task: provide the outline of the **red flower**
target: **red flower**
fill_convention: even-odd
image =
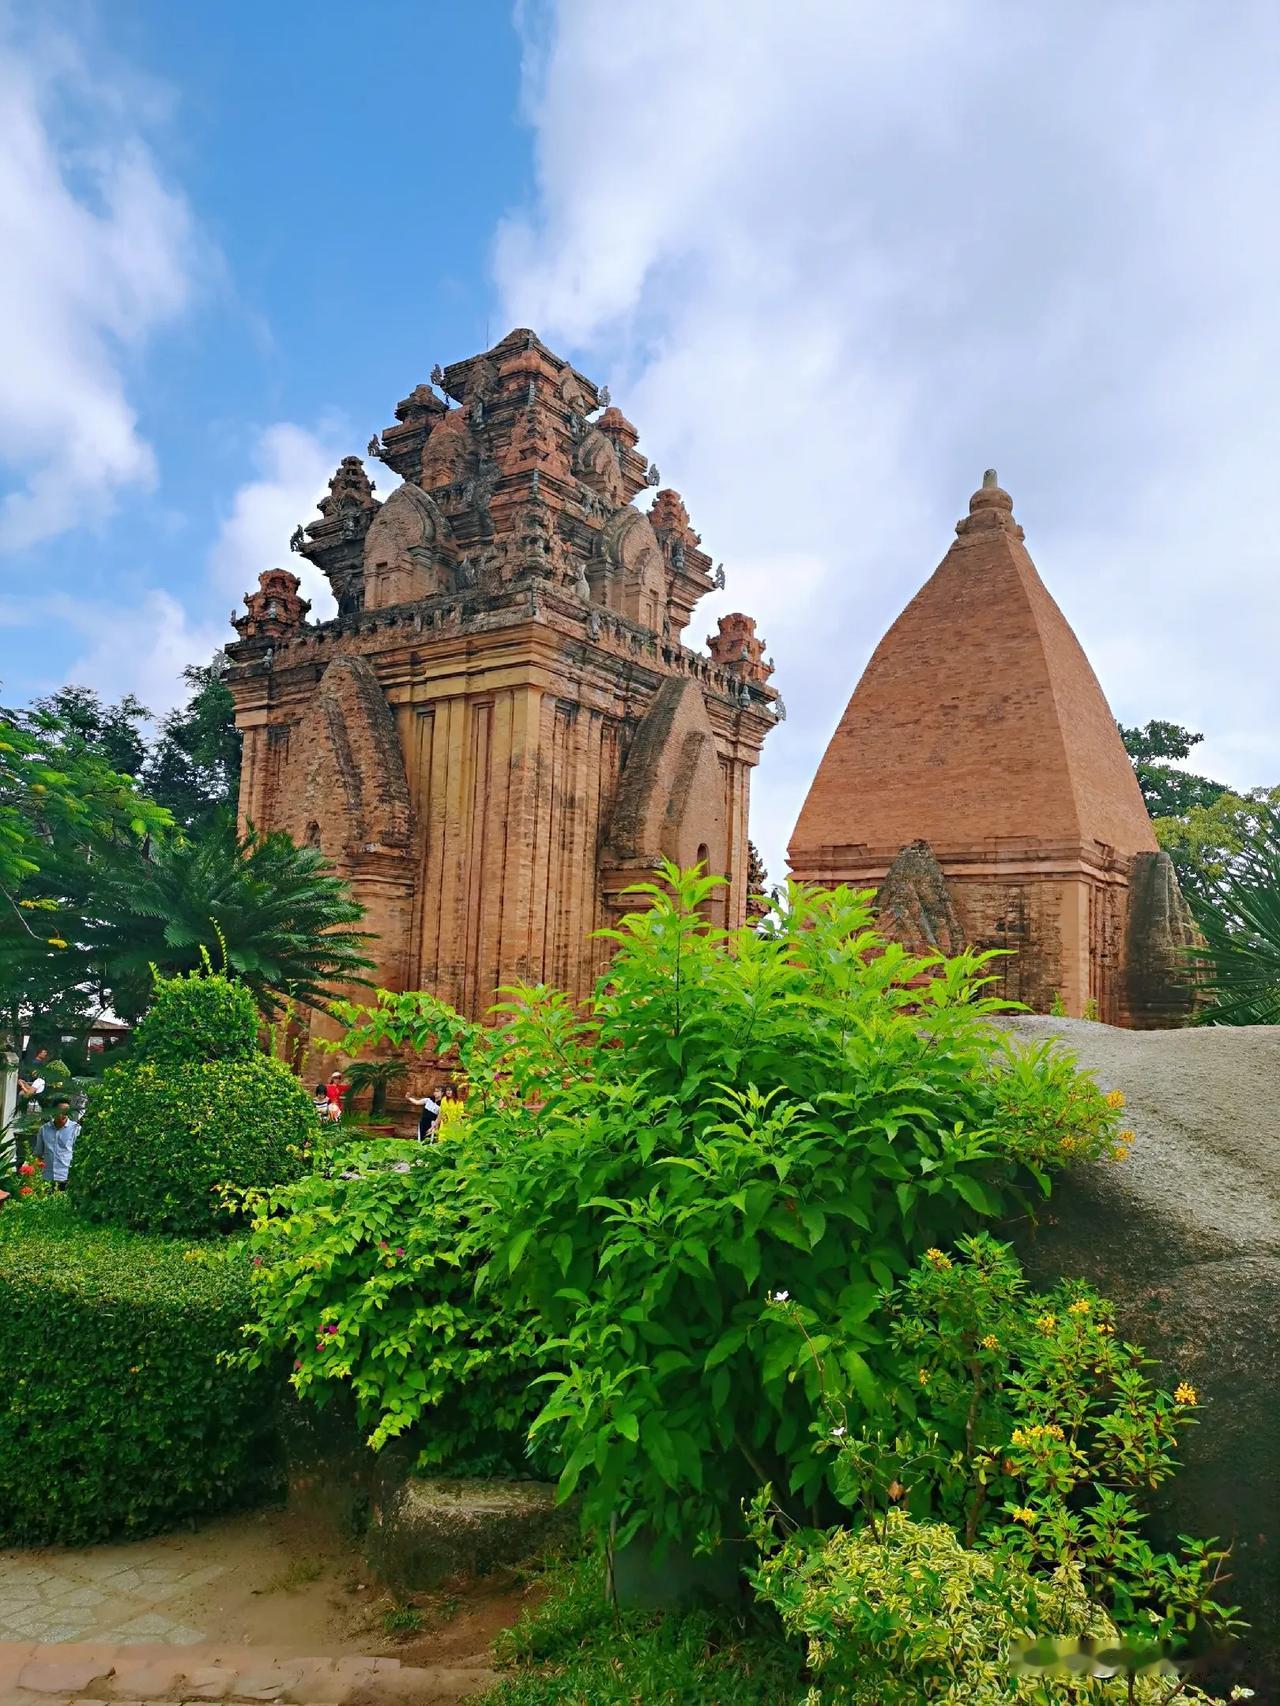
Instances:
[[[293,1366],[294,1371],[299,1371],[302,1369],[303,1365],[300,1359],[295,1359]]]
[[[316,1347],[317,1352],[323,1352],[325,1348],[325,1342],[322,1340],[317,1340]]]
[[[21,1188],[20,1195],[24,1196],[32,1194],[32,1186],[25,1186]]]
[[[32,1176],[35,1172],[35,1167],[29,1163],[24,1163],[18,1169],[19,1173],[25,1176]]]
[[[255,1255],[252,1259],[252,1265],[256,1267],[263,1265],[263,1258],[259,1255]]]

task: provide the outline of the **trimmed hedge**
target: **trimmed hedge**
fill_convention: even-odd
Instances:
[[[90,1219],[151,1231],[205,1236],[233,1225],[218,1193],[218,1186],[260,1187],[295,1180],[306,1170],[305,1155],[318,1129],[312,1100],[283,1062],[259,1055],[255,1058],[173,1066],[133,1060],[107,1070],[95,1095],[77,1145],[69,1182],[72,1199]]]
[[[83,1224],[62,1196],[0,1209],[0,1401],[0,1545],[75,1544],[150,1533],[268,1498],[283,1485],[271,1400],[277,1384],[270,1372],[225,1365],[220,1356],[237,1348],[249,1308],[245,1253],[220,1241],[193,1249],[180,1241]]]
[[[220,976],[194,976],[161,981],[128,1059],[107,1069],[91,1101],[70,1174],[70,1196],[89,1217],[143,1230],[183,1234],[208,1234],[230,1226],[218,1186],[261,1187],[293,1181],[305,1171],[307,1152],[318,1130],[311,1096],[283,1062],[263,1055],[257,1046],[257,1012],[248,990]]]

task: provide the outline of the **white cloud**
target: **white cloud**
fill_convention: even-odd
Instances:
[[[336,608],[326,580],[307,561],[289,553],[286,543],[297,521],[310,519],[341,454],[307,430],[286,421],[264,428],[253,446],[256,473],[233,493],[202,572],[197,572],[177,596],[163,588],[118,589],[110,600],[88,600],[61,595],[28,599],[0,621],[35,627],[51,625],[82,642],[60,674],[62,680],[93,687],[110,701],[132,692],[158,716],[187,697],[180,673],[187,664],[205,661],[235,637],[226,616],[205,618],[201,613],[225,597],[239,613],[244,593],[256,587],[261,569],[286,564],[304,580],[303,595],[312,599],[312,619],[325,619]]]
[[[1152,6],[1089,0],[1069,9],[927,0],[908,9],[813,0],[652,0],[631,26],[591,0],[559,0],[526,55],[526,104],[536,139],[536,200],[498,229],[494,260],[509,324],[530,324],[608,382],[729,575],[729,592],[694,618],[712,628],[717,609],[759,610],[792,718],[770,739],[757,782],[752,826],[775,876],[804,790],[862,665],[890,620],[936,565],[985,465],[999,466],[1042,572],[1088,648],[1118,715],[1131,722],[1162,715],[1206,731],[1205,753],[1239,785],[1280,778],[1280,676],[1273,659],[1280,593],[1272,541],[1280,534],[1279,320],[1272,305],[1280,245],[1269,211],[1280,186],[1280,11],[1256,0],[1225,10],[1194,0]]]
[[[38,607],[41,615],[80,639],[82,647],[62,676],[67,682],[91,686],[111,702],[131,692],[158,717],[177,704],[184,703],[189,692],[181,678],[183,668],[194,662],[206,662],[228,637],[220,624],[197,622],[169,592],[151,588],[126,605],[106,601],[87,603],[61,595],[44,601]]]
[[[259,572],[271,566],[286,566],[300,576],[304,596],[312,601],[311,620],[324,620],[337,610],[326,578],[304,558],[288,552],[288,541],[297,523],[315,519],[315,507],[344,453],[338,429],[324,422],[321,436],[290,422],[277,422],[263,430],[253,451],[258,475],[236,490],[209,555],[209,571],[215,585],[239,604],[243,594],[257,587]]]
[[[0,349],[0,464],[10,485],[0,504],[0,550],[27,547],[108,513],[118,489],[150,486],[156,477],[153,451],[141,433],[126,382],[128,360],[149,336],[184,310],[190,294],[192,221],[185,199],[163,183],[136,123],[137,103],[82,64],[69,38],[39,33],[38,13],[27,20],[38,33],[18,35],[9,10],[0,10]]]

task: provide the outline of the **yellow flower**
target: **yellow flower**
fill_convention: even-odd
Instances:
[[[987,1334],[980,1341],[982,1348],[993,1351],[999,1348],[999,1341],[996,1335],[992,1334]]]
[[[926,1259],[937,1271],[944,1271],[952,1268],[952,1263],[949,1257],[940,1249],[933,1247],[924,1252]]]
[[[1090,1313],[1091,1308],[1091,1304],[1089,1300],[1085,1299],[1079,1299],[1068,1306],[1068,1313],[1077,1316]]]
[[[1029,1507],[1017,1507],[1011,1513],[1013,1520],[1031,1526],[1037,1521],[1037,1513]]]
[[[1115,1331],[1114,1325],[1104,1322],[1100,1322],[1095,1325],[1095,1331],[1101,1335],[1113,1335]]]
[[[1037,1318],[1035,1324],[1046,1332],[1051,1332],[1055,1329],[1057,1322],[1056,1314],[1048,1313]]]
[[[1113,1090],[1106,1093],[1104,1100],[1108,1108],[1117,1109],[1125,1106],[1126,1099],[1124,1093],[1118,1090]]]
[[[1174,1395],[1175,1402],[1180,1405],[1189,1405],[1196,1404],[1198,1400],[1197,1389],[1192,1385],[1184,1381],[1176,1387]]]
[[[48,945],[59,949],[63,949],[67,948],[68,944],[66,940],[56,936],[48,938]]]
[[[1115,1145],[1112,1150],[1112,1158],[1115,1163],[1124,1163],[1128,1158],[1130,1152],[1128,1148],[1122,1145]]]
[[[928,1369],[922,1368],[918,1372],[918,1377],[919,1383],[922,1387],[928,1385],[931,1378]]]

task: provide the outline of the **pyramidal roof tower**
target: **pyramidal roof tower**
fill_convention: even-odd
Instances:
[[[1031,561],[1009,497],[989,469],[939,567],[882,639],[858,684],[817,771],[792,837],[788,856],[793,874],[805,880],[878,887],[904,847],[924,841],[937,861],[970,945],[1013,950],[997,967],[1006,995],[1045,1012],[1059,996],[1070,1013],[1092,1012],[1118,1023],[1169,1023],[1185,1005],[1179,993],[1170,1008],[1169,976],[1161,974],[1162,1000],[1136,987],[1133,967],[1158,962],[1171,973],[1180,943],[1129,939],[1148,930],[1129,905],[1135,871],[1145,864],[1164,862],[1116,724],[1088,659]],[[1191,938],[1184,907],[1174,922],[1174,934]]]

